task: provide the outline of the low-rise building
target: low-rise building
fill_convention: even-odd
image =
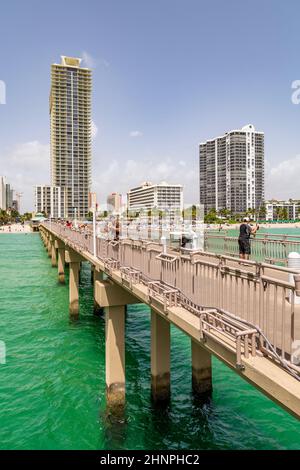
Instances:
[[[156,209],[160,210],[173,212],[174,211],[183,210],[183,186],[179,184],[171,184],[164,182],[157,184],[153,184],[150,182],[144,182],[139,186],[131,189],[128,193],[128,209],[132,211],[138,211],[143,209],[148,210]]]
[[[278,200],[272,199],[273,200],[266,201],[265,205],[266,209],[266,220],[280,220],[284,219],[293,220],[300,218],[300,200],[293,200],[291,199],[287,201],[282,200]]]
[[[63,216],[62,207],[62,199],[63,195],[61,193],[61,188],[57,186],[43,185],[39,185],[35,187],[35,211],[38,213],[44,213],[48,217],[56,218],[60,218]]]

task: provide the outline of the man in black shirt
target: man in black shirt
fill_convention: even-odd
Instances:
[[[245,217],[243,222],[240,226],[240,232],[238,241],[239,247],[239,257],[242,259],[249,259],[249,257],[251,253],[250,238],[251,234],[255,234],[259,228],[259,226],[253,227],[247,223],[250,219],[246,218]]]

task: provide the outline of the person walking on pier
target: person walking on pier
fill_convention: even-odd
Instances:
[[[249,224],[249,217],[244,217],[243,222],[240,226],[240,232],[238,240],[239,248],[239,258],[248,260],[251,253],[250,237],[251,235],[255,235],[260,226],[257,225],[254,227]]]

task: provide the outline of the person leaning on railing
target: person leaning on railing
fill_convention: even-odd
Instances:
[[[244,217],[243,222],[240,226],[240,232],[238,240],[239,248],[239,257],[242,259],[249,259],[249,257],[251,253],[251,248],[250,239],[251,235],[255,235],[259,227],[257,223],[255,227],[254,227],[249,224],[249,217]]]

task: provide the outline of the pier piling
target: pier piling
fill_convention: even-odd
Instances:
[[[95,283],[98,281],[103,281],[104,279],[104,273],[101,271],[94,269],[92,270],[93,276],[93,280],[92,280],[94,288],[94,313],[95,315],[99,315],[103,310],[101,306],[97,303],[95,295]]]
[[[48,234],[47,241],[47,245],[48,257],[51,258],[52,254],[51,238],[51,236],[52,235]]]
[[[58,256],[58,264],[57,262],[58,270],[58,279],[59,283],[64,284],[65,282],[65,245],[61,240],[57,239],[55,241],[55,245],[57,250]]]
[[[52,267],[56,267],[57,265],[57,253],[55,245],[55,238],[52,236],[50,236],[51,250],[51,261]]]
[[[82,259],[81,256],[71,249],[67,249],[65,253],[65,261],[69,263],[69,312],[71,317],[78,317],[79,313],[79,275],[80,263]]]
[[[107,406],[111,408],[119,408],[125,404],[125,309],[125,305],[139,303],[138,299],[111,281],[109,280],[96,280],[94,294],[96,303],[105,309],[106,335],[106,386]],[[96,276],[97,270],[94,273]]]
[[[211,354],[202,347],[191,338],[192,364],[192,385],[193,391],[198,397],[210,396],[212,392],[212,375]]]
[[[105,308],[106,332],[106,389],[107,405],[114,408],[126,405],[125,404],[125,310],[124,306],[113,306]]]
[[[152,399],[155,401],[168,401],[170,397],[170,323],[160,315],[153,310],[151,310],[151,379]]]

